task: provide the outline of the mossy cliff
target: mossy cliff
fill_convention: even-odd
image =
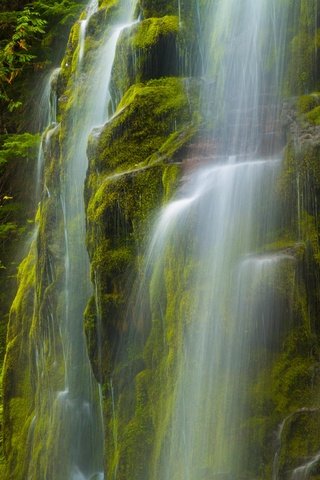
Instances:
[[[177,248],[170,246],[165,253],[163,262],[156,262],[151,279],[145,249],[160,208],[172,198],[185,174],[212,152],[201,112],[202,56],[199,30],[208,2],[140,0],[136,8],[137,23],[123,31],[119,39],[110,84],[109,121],[91,132],[87,149],[89,164],[84,190],[87,227],[87,247],[90,259],[93,291],[84,313],[84,326],[92,369],[102,388],[105,435],[106,480],[161,480],[170,444],[170,423],[174,409],[175,383],[185,334],[193,307],[190,278],[197,266],[188,253],[188,239],[183,239]],[[300,22],[288,32],[287,80],[284,89],[288,95],[306,95],[290,101],[284,113],[286,142],[283,169],[276,188],[280,194],[282,214],[272,243],[263,247],[263,252],[281,252],[289,257],[270,288],[277,305],[274,322],[278,335],[277,341],[253,352],[258,366],[246,388],[251,410],[239,433],[252,439],[247,452],[247,469],[242,478],[289,480],[292,471],[317,456],[320,442],[319,367],[319,280],[320,250],[317,206],[320,200],[320,150],[318,77],[313,58],[318,32],[310,2],[295,0],[295,12],[301,9]],[[56,432],[57,392],[63,392],[65,372],[63,344],[60,331],[64,305],[66,243],[63,192],[69,165],[76,146],[71,145],[70,138],[80,141],[84,100],[96,86],[87,83],[101,45],[125,16],[122,2],[105,0],[88,22],[82,67],[79,71],[79,22],[72,29],[58,81],[58,125],[50,134],[50,141],[46,144],[43,189],[32,246],[19,271],[19,289],[11,310],[4,374],[4,441],[7,466],[4,478],[11,480],[37,479],[66,480],[63,448],[55,452],[55,439],[63,433],[63,426]],[[205,462],[198,467],[206,480],[215,478]],[[315,462],[309,478],[320,479],[319,462]],[[177,465],[177,480],[184,478],[183,465]],[[308,56],[301,62],[297,60],[307,46]]]
[[[175,19],[176,10],[167,4],[155,9],[154,2],[140,2],[143,16],[155,16],[156,20],[143,18],[142,22],[124,34],[120,40],[111,83],[113,100],[111,121],[91,138],[89,149],[90,162],[86,188],[88,231],[88,247],[92,264],[92,279],[96,286],[96,296],[89,302],[86,314],[86,329],[92,361],[97,378],[103,383],[105,400],[107,477],[124,479],[161,478],[161,467],[170,439],[170,422],[174,400],[175,375],[186,320],[190,315],[192,293],[187,280],[194,267],[191,259],[185,258],[182,251],[167,251],[165,266],[160,264],[148,290],[144,283],[141,249],[152,224],[153,213],[174,191],[183,170],[179,164],[181,158],[188,158],[188,151],[183,142],[173,149],[159,137],[152,141],[155,151],[144,142],[146,138],[163,129],[163,123],[157,120],[157,101],[167,103],[167,94],[160,99],[152,87],[176,89],[182,82],[161,76],[180,74],[179,65],[171,63],[172,49],[165,65],[158,59],[166,45],[174,46],[174,52],[180,52],[181,25]],[[283,171],[276,187],[281,199],[281,218],[272,244],[264,246],[264,252],[282,252],[290,257],[271,288],[277,307],[274,320],[279,336],[275,344],[254,353],[259,369],[247,386],[251,415],[242,427],[242,433],[252,439],[246,452],[248,469],[243,478],[289,478],[295,468],[302,466],[317,456],[319,443],[318,426],[319,422],[318,403],[319,386],[318,363],[319,354],[318,307],[318,230],[316,210],[318,190],[318,161],[319,157],[317,132],[310,123],[317,124],[318,104],[317,93],[307,98],[301,97],[297,103],[310,105],[310,111],[304,110],[304,130],[297,134],[295,108],[286,110],[284,130],[287,143]],[[295,2],[295,11],[300,19],[288,33],[285,91],[291,95],[304,93],[317,85],[317,73],[314,68],[315,40],[318,34],[313,7],[307,2]],[[138,278],[133,301],[127,298],[132,288],[131,276]],[[197,81],[184,80],[184,92],[193,91]],[[302,63],[297,61],[307,47],[308,54]],[[189,121],[187,130],[193,135],[194,123]],[[172,139],[180,139],[178,124]],[[197,155],[201,157],[201,146],[196,142]],[[316,461],[312,478],[318,478]],[[148,126],[152,118],[152,132]]]
[[[312,109],[312,96],[308,99],[302,96],[293,104],[286,106],[285,112],[288,143],[285,151],[283,172],[280,181],[279,189],[284,196],[282,205],[284,213],[280,237],[296,243],[296,266],[292,284],[293,292],[290,315],[293,323],[283,343],[282,350],[278,355],[271,370],[265,373],[269,376],[269,407],[273,405],[273,416],[279,418],[279,430],[277,441],[277,468],[280,478],[287,478],[290,471],[303,465],[317,457],[319,442],[319,398],[320,380],[318,367],[319,363],[319,237],[319,227],[317,219],[317,203],[320,191],[319,160],[319,133],[309,120],[306,108],[308,102]],[[319,463],[316,459],[308,478],[319,478]]]
[[[168,372],[173,373],[175,335],[171,330],[172,343],[169,358],[161,340],[165,334],[161,329],[157,300],[154,321],[150,321],[148,291],[140,292],[140,299],[146,303],[146,310],[138,313],[135,297],[142,279],[144,261],[142,255],[158,209],[170,198],[176,189],[184,169],[182,160],[198,136],[201,119],[199,111],[200,79],[186,77],[190,72],[180,61],[179,49],[183,43],[185,23],[179,20],[176,6],[167,7],[164,12],[159,7],[156,17],[150,17],[151,10],[146,8],[148,2],[141,4],[143,17],[141,22],[124,32],[119,41],[111,81],[111,120],[101,129],[93,132],[88,147],[89,165],[85,193],[87,212],[87,242],[91,263],[91,279],[95,286],[94,294],[87,307],[85,325],[91,361],[96,376],[103,385],[106,438],[106,478],[141,479],[150,478],[151,472],[155,475],[162,442],[168,427],[161,422],[161,405],[167,404],[172,394],[173,377],[168,381]],[[156,442],[158,453],[152,454]],[[188,63],[192,64],[191,52]],[[161,429],[161,438],[156,440]]]
[[[266,252],[281,252],[295,259],[282,267],[280,274],[272,288],[275,301],[280,309],[275,317],[281,338],[267,354],[268,362],[248,389],[251,406],[251,415],[244,427],[244,433],[253,439],[248,452],[249,477],[267,479],[271,478],[287,480],[293,478],[293,470],[301,468],[296,474],[315,480],[320,478],[319,451],[319,392],[320,386],[319,365],[319,236],[318,207],[320,188],[319,164],[320,152],[318,118],[319,112],[317,91],[319,79],[315,57],[318,51],[319,23],[317,2],[302,2],[295,2],[290,11],[292,28],[288,29],[284,92],[290,96],[283,105],[282,120],[285,143],[282,171],[276,186],[279,196],[279,215],[278,229],[272,234],[276,241],[264,247]],[[257,362],[261,361],[266,352],[261,351],[257,353]],[[255,464],[250,458],[260,458],[259,464]]]
[[[58,80],[58,125],[49,131],[44,142],[45,163],[43,177],[43,192],[37,218],[33,244],[28,257],[21,266],[19,277],[19,290],[11,311],[4,371],[4,439],[7,468],[3,477],[10,479],[40,478],[65,479],[68,474],[64,469],[63,450],[55,451],[55,439],[62,434],[55,430],[57,423],[55,418],[59,413],[57,393],[64,390],[64,347],[61,337],[61,324],[63,316],[66,248],[65,244],[63,190],[71,156],[74,154],[69,141],[78,127],[74,111],[81,112],[81,98],[87,95],[89,86],[85,80],[94,65],[95,57],[104,36],[112,34],[111,25],[121,22],[123,12],[119,2],[103,2],[99,10],[91,19],[88,26],[81,77],[78,70],[79,42],[79,23],[73,27]],[[86,188],[88,207],[88,248],[92,262],[92,279],[96,286],[96,298],[90,301],[86,313],[86,330],[93,367],[97,377],[107,385],[110,380],[110,373],[116,366],[115,338],[127,330],[123,316],[126,292],[125,271],[137,269],[137,252],[150,228],[152,214],[176,187],[181,166],[178,154],[196,135],[201,120],[198,112],[199,83],[196,79],[177,78],[177,72],[171,69],[162,72],[158,67],[148,73],[146,67],[137,70],[133,78],[128,75],[123,87],[123,98],[113,96],[112,101],[116,113],[95,140],[95,132],[89,146],[90,165]],[[173,9],[171,17],[144,20],[142,27],[131,27],[132,48],[148,49],[167,35],[177,35],[179,27],[177,10]],[[96,331],[98,311],[102,321],[102,343]],[[172,42],[163,42],[161,48],[163,57],[171,51]],[[151,33],[147,42],[141,45],[146,28]],[[99,341],[102,345],[100,358],[97,353]],[[105,404],[111,401],[108,393]],[[116,85],[116,72],[112,82]],[[109,175],[118,177],[113,181]],[[143,332],[141,342],[146,339]]]
[[[60,289],[59,284],[63,270],[61,263],[63,256],[64,247],[59,234],[61,230],[62,212],[56,207],[59,203],[59,156],[58,137],[53,135],[51,139],[50,150],[46,152],[45,184],[48,193],[44,195],[37,216],[33,242],[29,255],[20,268],[18,293],[11,309],[7,341],[7,350],[4,365],[4,441],[6,458],[8,463],[5,478],[25,478],[29,475],[37,475],[41,477],[48,467],[43,453],[48,447],[49,435],[44,442],[44,431],[50,431],[50,417],[48,405],[44,405],[47,391],[56,391],[63,387],[63,373],[60,369],[62,364],[62,349],[58,333],[59,326],[58,297]],[[40,379],[38,372],[43,368],[48,374]],[[35,461],[29,464],[30,455]]]

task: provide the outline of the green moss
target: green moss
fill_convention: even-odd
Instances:
[[[24,447],[27,441],[28,429],[30,424],[33,406],[31,372],[31,364],[28,352],[28,337],[34,310],[35,266],[35,252],[33,247],[28,256],[22,263],[19,269],[18,278],[19,286],[17,294],[11,309],[7,340],[7,347],[4,365],[3,380],[4,413],[3,422],[4,450],[8,468],[8,478],[14,478],[21,479],[26,477],[27,453]]]
[[[312,124],[316,125],[320,125],[320,106],[317,106],[307,113],[306,117],[308,121]]]
[[[198,120],[193,118],[192,109],[185,92],[183,80],[176,78],[165,78],[157,80],[152,80],[145,84],[133,85],[124,96],[119,105],[113,120],[107,125],[102,134],[97,149],[97,155],[102,161],[95,161],[95,165],[99,168],[106,164],[110,170],[129,167],[137,167],[148,160],[151,155],[160,151],[166,141],[166,137],[183,126],[187,127]],[[192,104],[196,105],[196,97],[192,97]],[[112,150],[117,151],[116,155],[112,154]]]
[[[188,101],[183,89],[183,80],[169,78],[136,85],[130,88],[118,107],[118,112],[112,121],[107,124],[92,155],[87,184],[87,191],[90,196],[90,200],[88,204],[88,216],[89,222],[105,222],[106,211],[118,212],[118,227],[127,229],[127,237],[130,237],[131,231],[139,231],[138,222],[142,223],[151,213],[162,191],[161,179],[163,164],[172,160],[177,153],[193,136],[197,129],[198,119],[193,119]],[[96,169],[105,174],[96,175]],[[127,198],[126,203],[122,205],[122,198]],[[112,175],[108,174],[109,170],[113,170]],[[114,218],[109,213],[108,218]],[[109,219],[107,225],[111,227]]]
[[[160,18],[151,18],[138,23],[130,29],[124,31],[118,43],[116,56],[112,71],[110,89],[112,97],[113,111],[129,87],[140,82],[145,82],[149,80],[167,76],[177,76],[179,72],[178,46],[179,22],[177,17],[173,16],[167,16]]]
[[[124,96],[119,104],[118,111],[124,109],[129,109],[139,103],[139,108],[144,108],[147,104],[152,107],[157,119],[159,113],[169,113],[172,108],[181,108],[185,102],[185,97],[182,80],[175,78],[168,78],[164,79],[151,81],[145,85],[139,84],[132,86]]]
[[[176,16],[166,16],[159,18],[150,18],[138,24],[134,35],[132,39],[132,46],[137,48],[144,49],[150,47],[159,41],[159,37],[164,36],[175,33],[179,32],[179,18]]]
[[[87,210],[89,225],[88,245],[91,252],[94,237],[98,227],[107,230],[112,238],[132,244],[133,238],[137,245],[144,235],[144,224],[152,219],[152,210],[160,203],[163,194],[162,177],[165,164],[171,161],[184,145],[189,141],[197,131],[198,119],[192,116],[189,103],[183,88],[183,81],[175,78],[167,78],[133,86],[129,90],[119,105],[116,116],[105,126],[96,148],[92,151],[87,184],[87,197],[89,198]],[[165,166],[165,172],[172,171],[171,185],[166,185],[167,195],[176,180],[178,171],[177,167]],[[100,174],[96,174],[97,168]]]
[[[164,197],[166,201],[173,197],[173,193],[175,192],[181,173],[181,169],[179,165],[169,165],[164,168],[164,169],[162,177],[162,181],[164,189]]]
[[[285,427],[283,434],[284,447],[281,452],[280,462],[285,459],[285,463],[282,468],[286,470],[288,469],[292,470],[300,466],[311,457],[317,455],[317,447],[319,436],[320,416],[319,412],[301,412],[292,416]]]
[[[61,66],[60,78],[60,82],[63,82],[63,86],[66,87],[70,81],[70,77],[74,74],[77,63],[77,54],[76,52],[78,47],[79,41],[80,26],[77,22],[73,27],[70,34],[68,42],[65,56],[62,61]]]
[[[154,17],[161,17],[165,15],[176,15],[178,12],[178,6],[176,2],[171,0],[167,1],[168,0],[139,0],[139,6],[143,16],[143,18]]]
[[[90,160],[86,187],[88,246],[92,263],[92,275],[98,283],[96,302],[99,306],[102,328],[103,359],[107,359],[103,375],[104,381],[112,376],[114,387],[112,404],[110,394],[106,403],[107,433],[106,444],[110,478],[115,475],[121,480],[129,477],[136,480],[146,479],[156,471],[162,453],[171,415],[174,391],[174,372],[177,360],[177,349],[181,336],[180,319],[191,310],[190,295],[181,293],[185,286],[177,284],[181,263],[173,252],[167,253],[173,263],[167,266],[166,283],[161,282],[156,274],[152,283],[155,287],[153,293],[145,292],[141,275],[142,266],[139,251],[149,235],[155,212],[161,204],[169,200],[176,189],[181,175],[181,162],[183,158],[183,148],[190,143],[198,131],[200,122],[198,111],[198,82],[188,82],[188,97],[185,80],[177,78],[163,78],[133,85],[122,98],[114,116],[105,126],[97,140],[91,142],[89,150]],[[138,278],[137,295],[141,297],[142,310],[128,295],[128,289],[133,290],[129,278],[134,274]],[[94,332],[97,312],[92,299],[87,311],[89,331]],[[114,352],[113,346],[121,339],[122,351]],[[165,302],[168,295],[168,309],[162,312],[158,306]],[[151,311],[152,325],[150,325],[149,302]],[[92,349],[92,364],[96,357]],[[182,277],[187,282],[188,274]],[[168,292],[177,290],[177,295]],[[150,465],[150,455],[154,457]],[[161,276],[161,265],[158,272]],[[131,311],[135,312],[132,319]]]
[[[118,3],[118,0],[101,0],[99,3],[99,7],[102,8],[109,8],[113,6]]]
[[[320,44],[320,33],[315,21],[317,8],[316,2],[310,2],[307,0],[303,0],[297,3],[290,13],[292,14],[292,22],[295,27],[291,30],[295,33],[292,38],[287,38],[290,42],[288,54],[289,62],[287,68],[289,90],[289,94],[305,94],[317,88],[317,73],[315,68],[318,48]]]
[[[309,113],[312,110],[318,106],[319,106],[320,102],[320,94],[318,92],[308,95],[303,95],[298,98],[297,105],[298,111],[303,114]]]

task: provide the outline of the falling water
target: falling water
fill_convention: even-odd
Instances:
[[[204,168],[187,180],[182,190],[183,198],[178,198],[166,207],[160,217],[150,246],[148,271],[153,270],[153,288],[162,281],[158,276],[170,258],[183,258],[186,264],[182,271],[184,276],[188,273],[189,294],[194,302],[182,320],[185,325],[184,342],[178,365],[175,399],[176,406],[173,410],[169,450],[170,454],[160,466],[160,478],[167,479],[204,479],[204,470],[210,471],[210,475],[225,475],[220,478],[238,478],[245,467],[242,463],[246,445],[241,433],[242,423],[247,412],[246,393],[248,378],[252,373],[251,359],[257,345],[270,341],[273,313],[272,298],[265,298],[264,309],[259,311],[259,300],[267,295],[268,284],[280,262],[293,260],[285,254],[261,255],[252,255],[267,238],[268,231],[274,227],[276,196],[272,189],[281,165],[280,159],[261,159],[241,161],[232,161]]]
[[[257,478],[258,471],[250,471],[258,460],[249,452],[256,440],[247,438],[246,422],[250,409],[249,386],[267,363],[264,353],[280,333],[281,326],[276,325],[275,282],[282,262],[293,262],[293,258],[285,253],[263,253],[267,244],[274,241],[273,233],[277,226],[277,180],[281,167],[281,137],[279,133],[279,98],[282,74],[287,7],[273,0],[221,0],[206,11],[209,27],[205,28],[203,44],[206,50],[205,85],[203,92],[204,113],[212,126],[211,141],[216,146],[210,161],[186,177],[175,199],[165,207],[157,220],[146,257],[145,286],[141,287],[137,304],[150,289],[151,312],[159,311],[164,323],[164,342],[170,355],[176,357],[172,398],[168,403],[164,415],[170,418],[168,430],[165,437],[163,424],[158,430],[151,477],[163,480],[188,480]],[[165,301],[157,292],[166,291],[169,277],[175,286],[174,303],[170,291]],[[165,322],[174,314],[175,343],[171,340],[173,327]],[[169,268],[174,268],[170,275],[165,270]]]
[[[79,53],[78,60],[79,66],[82,62],[84,53],[85,43],[86,33],[88,24],[92,15],[97,12],[98,8],[98,0],[91,0],[86,9],[86,17],[85,19],[80,21],[80,27],[79,48]]]
[[[47,76],[45,80],[45,85],[40,99],[39,106],[39,130],[43,130],[52,124],[56,122],[57,106],[57,84],[60,68],[54,68]]]
[[[310,474],[312,474],[312,472],[313,468],[319,465],[320,459],[320,453],[317,453],[315,456],[304,465],[297,468],[293,471],[291,478],[291,480],[307,480],[310,478]]]
[[[279,480],[279,461],[281,452],[282,444],[282,436],[286,426],[291,419],[301,414],[318,412],[320,410],[317,408],[310,408],[304,407],[291,413],[283,420],[279,426],[277,434],[277,450],[274,458],[272,474],[272,480]],[[307,480],[314,467],[319,463],[320,459],[320,453],[318,453],[303,465],[293,470],[291,477],[290,475],[291,480]]]
[[[61,181],[59,204],[55,207],[62,210],[64,254],[64,288],[59,313],[60,317],[58,331],[55,325],[55,313],[51,312],[51,305],[40,306],[39,316],[46,314],[47,339],[37,345],[36,356],[39,390],[37,397],[35,417],[30,434],[31,438],[41,432],[41,420],[44,415],[48,420],[48,444],[44,471],[36,469],[34,465],[37,461],[36,440],[29,470],[29,480],[38,478],[39,471],[43,478],[58,480],[102,480],[104,476],[104,438],[100,394],[97,383],[93,376],[87,352],[83,328],[83,316],[86,304],[91,294],[89,262],[85,244],[85,219],[83,191],[87,167],[86,151],[88,138],[91,130],[107,120],[107,106],[110,99],[108,88],[117,42],[121,33],[130,23],[113,26],[101,47],[96,53],[96,58],[84,82],[76,72],[74,78],[79,83],[77,93],[72,108],[72,122],[73,128],[69,129],[64,152],[65,167]],[[45,156],[51,137],[59,134],[61,126],[55,125],[56,117],[51,113],[50,126],[45,133],[42,144]],[[64,378],[62,390],[56,391],[46,376],[49,369],[57,371],[59,367]],[[129,22],[133,14],[133,3],[124,0],[123,5],[127,18],[123,20]],[[92,0],[86,10],[86,23],[98,7],[98,2]],[[55,348],[58,342],[62,343],[63,365],[59,366]],[[83,53],[86,27],[80,40],[79,58]],[[54,269],[49,265],[48,277],[53,278]],[[51,359],[53,363],[48,369],[48,363]],[[51,112],[56,112],[55,108],[51,108]]]
[[[224,0],[213,4],[208,8],[203,37],[205,64],[204,69],[209,87],[203,91],[205,105],[213,110],[207,113],[214,124],[216,134],[223,153],[229,152],[236,155],[246,152],[253,153],[258,149],[263,150],[263,144],[267,142],[266,149],[268,154],[273,149],[278,126],[280,88],[284,64],[287,15],[287,7],[280,2],[260,0],[246,0],[242,2],[235,0]]]
[[[36,191],[35,195],[36,201],[39,201],[39,196],[41,188],[41,178],[44,161],[44,151],[48,146],[52,134],[56,127],[57,117],[57,80],[60,72],[60,68],[56,68],[49,74],[40,104],[40,110],[44,118],[42,121],[45,126],[45,130],[42,135],[38,153],[36,176]]]
[[[98,472],[103,470],[103,429],[101,423],[101,414],[97,411],[100,404],[98,397],[99,393],[90,369],[83,331],[83,313],[91,290],[89,282],[89,263],[85,243],[85,216],[83,200],[83,188],[87,166],[86,148],[88,136],[93,128],[103,123],[107,118],[106,114],[109,97],[108,87],[118,39],[123,29],[129,25],[116,26],[97,56],[97,63],[92,70],[92,77],[86,81],[90,88],[83,100],[84,104],[75,107],[74,120],[77,127],[69,141],[69,151],[72,152],[68,166],[62,200],[64,206],[66,251],[65,264],[66,273],[65,288],[65,320],[62,333],[66,362],[65,367],[66,375],[64,392],[60,393],[61,408],[67,425],[65,428],[73,440],[77,439],[70,461],[72,480],[81,479],[88,479]],[[128,21],[132,10],[128,8]],[[87,458],[90,451],[92,458]],[[94,1],[91,5],[94,12]],[[102,479],[104,474],[100,473]]]

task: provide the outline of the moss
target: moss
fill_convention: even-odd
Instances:
[[[152,420],[150,415],[147,388],[150,381],[151,372],[146,370],[141,372],[136,376],[135,383],[135,416],[125,425],[123,425],[123,431],[119,430],[119,462],[117,471],[120,479],[131,478],[136,480],[148,478],[146,472],[146,467],[152,446],[152,437],[153,429]],[[139,448],[139,444],[144,445],[143,449]]]
[[[198,124],[198,119],[194,119],[192,113],[193,109],[189,102],[184,89],[184,83],[182,79],[174,78],[164,78],[157,80],[152,80],[144,84],[133,85],[124,96],[119,105],[113,120],[108,124],[102,133],[97,149],[97,156],[102,159],[105,165],[110,169],[138,166],[147,161],[150,156],[160,150],[166,141],[166,137],[183,126],[188,127],[195,120]],[[193,106],[196,106],[197,99],[195,95],[192,99]],[[102,162],[95,161],[95,165],[100,169]],[[112,149],[116,151],[117,155],[112,155]]]
[[[289,62],[287,69],[289,90],[289,94],[305,94],[317,88],[318,75],[316,58],[318,49],[320,44],[320,33],[315,19],[317,10],[316,2],[311,2],[303,0],[297,3],[291,11],[292,18],[288,21],[292,21],[294,27],[292,30],[294,36],[288,38],[289,46],[288,56]]]
[[[110,87],[113,104],[113,109],[115,109],[127,89],[134,84],[166,76],[177,76],[179,69],[178,49],[177,45],[179,29],[179,22],[177,17],[173,16],[167,16],[160,18],[151,18],[143,21],[123,32],[118,43],[115,61],[113,66]]]
[[[140,480],[146,478],[159,462],[170,419],[177,341],[174,334],[175,317],[186,313],[191,307],[186,294],[180,306],[178,296],[170,299],[170,320],[166,328],[165,312],[159,311],[159,290],[156,296],[145,291],[141,271],[140,250],[152,227],[155,210],[172,196],[178,184],[181,174],[182,149],[192,141],[198,130],[201,120],[198,112],[198,82],[188,81],[176,78],[162,78],[131,86],[121,100],[115,114],[102,130],[98,139],[92,140],[89,150],[90,161],[86,186],[87,217],[88,221],[87,239],[92,268],[92,275],[97,285],[95,306],[92,299],[87,310],[89,332],[94,335],[98,305],[101,324],[100,336],[104,361],[102,380],[106,383],[111,378],[114,386],[111,394],[109,385],[106,403],[108,477],[129,478]],[[137,274],[137,286],[133,288],[144,306],[142,311],[128,293],[132,288],[130,277]],[[149,461],[155,442],[157,447],[152,467]],[[172,288],[177,278],[168,276],[168,290]],[[92,363],[96,364],[97,354],[92,348]],[[152,325],[148,314],[151,301]],[[114,345],[121,345],[121,351],[114,350]],[[166,295],[166,286],[162,285],[161,292]],[[174,271],[175,262],[170,268],[170,272]],[[165,404],[170,406],[165,414]],[[95,338],[90,344],[97,344]]]
[[[22,263],[19,269],[18,278],[19,286],[17,294],[11,309],[7,339],[7,347],[4,365],[3,380],[4,413],[3,422],[4,450],[8,469],[6,478],[14,478],[21,479],[27,476],[26,471],[28,455],[24,447],[27,441],[28,429],[30,424],[33,406],[31,372],[31,364],[28,352],[28,337],[34,309],[35,279],[35,252],[33,247],[27,258]]]
[[[297,105],[298,112],[304,114],[308,113],[319,105],[320,101],[320,94],[318,92],[308,95],[303,95],[298,98]]]
[[[131,252],[129,248],[125,246],[117,249],[108,249],[108,244],[102,243],[98,247],[95,251],[92,259],[91,264],[93,270],[102,274],[105,272],[109,273],[112,278],[119,272],[123,271],[124,265],[127,265],[131,259]]]
[[[159,41],[159,37],[178,32],[179,30],[179,18],[176,16],[163,16],[165,17],[148,19],[138,24],[135,33],[134,37],[132,39],[132,46],[143,49],[150,47]]]
[[[317,409],[310,409],[306,408],[304,409],[296,410],[288,417],[284,424],[282,434],[282,447],[279,453],[279,471],[280,475],[288,471],[293,471],[294,469],[305,465],[310,459],[318,454],[317,445],[318,445],[319,413]]]
[[[109,8],[115,5],[118,1],[119,0],[100,0],[99,3],[99,8]]]
[[[134,237],[136,243],[143,238],[144,233],[141,227],[148,218],[152,218],[152,209],[161,202],[162,190],[162,174],[164,163],[172,161],[177,153],[195,134],[199,121],[192,116],[189,103],[183,89],[183,80],[168,78],[137,85],[130,88],[120,104],[116,116],[107,124],[102,132],[95,150],[92,151],[87,184],[89,234],[88,239],[89,251],[92,246],[91,224],[93,235],[97,232],[97,228],[108,231],[110,236],[130,243]],[[176,167],[172,167],[172,171],[177,171]],[[168,172],[171,168],[165,167]],[[97,169],[100,173],[97,177]]]
[[[156,17],[161,17],[165,15],[176,15],[178,12],[178,6],[176,2],[171,0],[168,1],[164,0],[139,0],[139,7],[142,13],[143,18]]]
[[[127,93],[119,106],[117,114],[111,122],[106,125],[91,158],[87,183],[89,234],[89,251],[92,243],[90,237],[91,224],[95,226],[91,232],[96,232],[98,223],[100,229],[107,229],[112,236],[126,239],[129,243],[133,235],[137,241],[143,237],[141,226],[147,218],[151,218],[153,208],[159,203],[162,193],[162,185],[161,181],[163,165],[174,158],[177,153],[195,134],[199,122],[197,118],[193,119],[187,97],[184,92],[182,80],[169,78],[132,86]],[[96,170],[101,172],[97,177]],[[112,174],[107,173],[112,170]]]
[[[318,428],[319,414],[316,399],[319,395],[320,381],[318,370],[318,311],[319,299],[317,281],[319,270],[319,242],[316,201],[320,187],[318,142],[305,136],[303,129],[299,134],[302,140],[292,139],[286,148],[284,166],[280,181],[280,189],[285,209],[277,241],[265,246],[266,251],[279,250],[295,257],[295,261],[282,266],[276,287],[276,292],[284,302],[281,316],[284,320],[285,328],[281,342],[265,368],[265,372],[260,374],[251,390],[252,406],[251,417],[248,423],[249,437],[259,439],[252,448],[258,448],[258,458],[264,458],[264,467],[260,466],[262,478],[270,478],[273,474],[273,459],[278,451],[278,478],[286,478],[288,473],[301,466],[318,453]],[[301,113],[306,113],[315,106],[316,98],[307,96],[302,98],[297,102]],[[272,432],[278,431],[282,422],[284,426],[280,442],[272,439]]]
[[[320,106],[317,106],[307,113],[306,117],[308,121],[312,124],[316,125],[320,125]]]
[[[174,196],[173,195],[175,192],[181,173],[181,169],[179,165],[170,165],[165,167],[163,173],[162,177],[162,181],[164,189],[164,197],[166,201],[167,201]]]
[[[77,56],[76,51],[78,47],[79,41],[80,26],[77,22],[73,27],[70,34],[68,42],[65,56],[62,61],[61,65],[60,80],[59,79],[60,85],[59,84],[61,90],[62,88],[61,82],[63,82],[63,87],[66,87],[68,85],[71,75],[74,74],[77,62]]]

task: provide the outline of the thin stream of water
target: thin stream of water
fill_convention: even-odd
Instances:
[[[123,6],[127,14],[127,18],[122,25],[114,25],[96,55],[96,59],[87,74],[86,81],[82,84],[81,99],[76,99],[72,107],[72,119],[74,128],[69,129],[65,144],[64,155],[65,168],[61,177],[61,190],[57,200],[55,191],[52,199],[49,191],[46,192],[50,202],[58,201],[56,208],[61,208],[63,225],[61,242],[64,246],[64,287],[59,313],[59,328],[55,328],[57,312],[50,312],[50,305],[40,306],[39,316],[44,313],[47,320],[50,316],[53,327],[48,329],[48,335],[38,346],[37,369],[39,382],[34,423],[30,435],[35,447],[30,463],[29,480],[37,479],[39,475],[45,478],[62,478],[70,480],[104,479],[104,432],[101,397],[101,390],[93,376],[87,350],[83,326],[84,309],[92,291],[90,283],[89,261],[85,243],[85,217],[83,191],[88,161],[86,153],[88,138],[92,129],[104,123],[107,119],[107,107],[110,97],[108,88],[118,39],[124,29],[130,27],[134,4],[129,0],[123,0]],[[60,126],[56,125],[57,97],[49,93],[50,102],[49,115],[49,126],[44,135],[39,156],[38,175],[40,179],[46,154],[51,161],[50,152],[51,138],[56,138],[60,131]],[[36,466],[36,452],[38,437],[41,432],[39,421],[45,415],[48,421],[44,424],[49,436],[46,461],[41,462],[44,467]],[[82,21],[82,34],[79,40],[79,53],[77,69],[81,68],[87,25],[91,16],[98,10],[98,2],[94,0],[88,4],[86,11],[86,19]],[[64,380],[58,392],[47,377],[48,364],[51,360],[58,365],[49,367],[54,371],[60,367]],[[58,343],[63,349],[58,361],[54,356]],[[60,71],[55,70],[52,76],[51,83],[55,85]],[[75,71],[74,82],[80,81],[79,74]],[[48,280],[52,282],[53,272],[48,271]]]

